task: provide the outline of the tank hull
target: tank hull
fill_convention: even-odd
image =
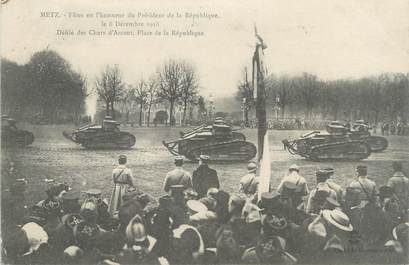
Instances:
[[[16,130],[18,131],[9,132],[3,131],[2,134],[1,139],[1,143],[2,147],[25,147],[32,144],[34,142],[35,138],[33,134],[31,132],[23,130]]]
[[[128,149],[135,145],[136,140],[135,136],[127,132],[123,132],[115,131],[116,132],[96,131],[98,132],[84,130],[71,133],[63,132],[63,135],[68,139],[82,146],[87,149]]]
[[[363,140],[352,140],[346,135],[322,134],[319,132],[313,132],[305,136],[301,137],[293,141],[283,140],[284,147],[292,154],[297,154],[301,156],[314,161],[337,160],[342,160],[355,161],[365,159],[369,157],[371,153],[371,146]]]

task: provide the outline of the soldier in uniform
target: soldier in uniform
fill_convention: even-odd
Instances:
[[[286,187],[290,186],[294,186],[291,184],[295,184],[294,194],[293,199],[293,204],[294,206],[298,206],[302,201],[302,197],[308,195],[309,191],[305,178],[300,175],[299,174],[299,167],[295,164],[294,164],[290,166],[289,171],[289,175],[285,176],[282,180],[277,189],[277,191],[281,194]]]
[[[248,171],[248,174],[247,174],[241,178],[240,183],[240,192],[244,193],[245,195],[249,197],[253,195],[257,192],[258,188],[259,180],[256,176],[257,166],[254,162],[250,162],[247,167]]]
[[[175,167],[176,168],[172,170],[167,173],[165,178],[164,185],[164,190],[165,192],[169,192],[172,185],[181,185],[186,189],[191,188],[192,186],[191,174],[185,170],[183,168],[183,164],[184,160],[182,156],[177,156],[174,161]]]
[[[375,182],[367,178],[367,166],[362,165],[358,165],[356,170],[357,174],[357,178],[349,184],[349,187],[359,192],[360,201],[373,202],[375,201],[376,191],[376,186]]]
[[[120,155],[118,160],[119,164],[113,171],[112,175],[114,186],[111,197],[109,205],[109,212],[112,216],[116,215],[119,209],[123,203],[123,198],[122,198],[125,193],[131,189],[136,189],[136,180],[133,176],[132,171],[126,167],[127,159],[126,155]]]
[[[334,171],[335,173],[334,168],[330,167],[325,168],[323,170],[327,172],[328,176],[326,183],[332,190],[334,190],[337,196],[338,201],[342,200],[343,195],[344,191],[342,187],[333,181]]]
[[[324,208],[324,203],[325,205],[327,197],[331,198],[336,201],[337,200],[337,196],[334,190],[333,190],[327,185],[326,181],[328,177],[328,175],[327,171],[322,170],[318,170],[317,172],[316,170],[316,176],[317,184],[316,188],[311,191],[307,202],[306,212],[309,213],[319,214],[322,209]]]
[[[192,182],[194,190],[198,193],[198,197],[201,198],[207,195],[207,193],[208,189],[213,187],[218,189],[220,186],[217,173],[216,170],[209,168],[208,164],[207,164],[209,160],[209,156],[203,155],[201,155],[199,161],[199,166],[193,173]]]
[[[402,163],[400,162],[394,162],[392,166],[394,171],[393,175],[389,179],[387,183],[387,186],[391,187],[394,191],[395,195],[398,197],[399,201],[400,208],[407,211],[409,207],[409,180],[402,171]]]

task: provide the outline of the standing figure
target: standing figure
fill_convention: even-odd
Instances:
[[[357,174],[357,178],[349,184],[349,187],[355,190],[360,193],[359,194],[360,200],[366,202],[364,203],[371,202],[375,202],[375,195],[377,194],[376,187],[376,183],[373,181],[367,178],[367,166],[362,165],[358,165],[356,170]]]
[[[244,193],[245,195],[249,197],[257,193],[258,188],[259,180],[256,176],[257,166],[254,162],[250,162],[247,167],[248,171],[248,174],[247,174],[241,178],[240,183],[240,189],[239,191]]]
[[[300,175],[299,174],[299,167],[294,164],[289,167],[289,172],[290,174],[284,177],[278,187],[277,190],[280,194],[284,192],[286,194],[285,190],[289,188],[294,186],[294,192],[292,192],[293,196],[292,197],[293,206],[295,207],[299,206],[302,202],[303,197],[308,195],[309,191],[305,178]]]
[[[402,171],[402,163],[396,161],[392,163],[393,171],[394,171],[392,177],[390,177],[387,183],[387,186],[391,187],[398,198],[399,200],[400,209],[403,211],[407,211],[409,207],[409,180]]]
[[[165,178],[164,185],[164,190],[165,192],[169,192],[172,185],[181,185],[186,189],[191,188],[192,186],[191,174],[185,170],[184,171],[183,166],[184,160],[182,156],[176,156],[174,161],[175,165],[175,169],[172,170],[167,173]]]
[[[126,155],[120,155],[118,160],[119,164],[113,171],[112,176],[114,184],[114,187],[112,192],[108,210],[112,217],[118,214],[119,209],[123,203],[123,198],[122,198],[125,193],[131,189],[136,189],[136,180],[133,176],[132,171],[126,167],[127,159]]]
[[[192,182],[194,190],[198,193],[198,197],[201,198],[206,196],[207,194],[208,189],[213,187],[218,189],[220,186],[217,173],[216,170],[209,168],[208,164],[207,164],[209,160],[209,156],[204,155],[200,155],[199,163],[199,167],[193,172]]]

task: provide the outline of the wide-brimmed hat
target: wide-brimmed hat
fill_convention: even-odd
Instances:
[[[35,251],[37,251],[41,245],[41,244],[45,244],[48,243],[48,235],[44,229],[39,225],[37,223],[32,222],[25,224],[22,228],[22,229],[25,233],[27,237],[29,246],[29,251],[23,255],[28,255]]]
[[[208,210],[206,206],[201,202],[197,200],[190,200],[186,202],[187,207],[193,212],[195,213],[204,212]]]
[[[101,195],[102,193],[103,192],[99,189],[94,188],[90,189],[84,192],[89,196],[94,196],[96,197]]]
[[[402,241],[402,240],[405,241],[409,240],[409,222],[405,222],[407,223],[402,223],[395,227],[392,232],[393,237],[395,240]]]
[[[336,227],[344,231],[348,231],[349,232],[353,230],[353,226],[350,224],[350,220],[346,214],[339,210],[323,210],[322,213],[325,220]]]

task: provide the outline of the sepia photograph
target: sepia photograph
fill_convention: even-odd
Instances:
[[[409,264],[409,0],[357,0],[203,0],[197,1],[97,0],[0,0],[1,199],[0,264],[46,265],[217,264]]]

